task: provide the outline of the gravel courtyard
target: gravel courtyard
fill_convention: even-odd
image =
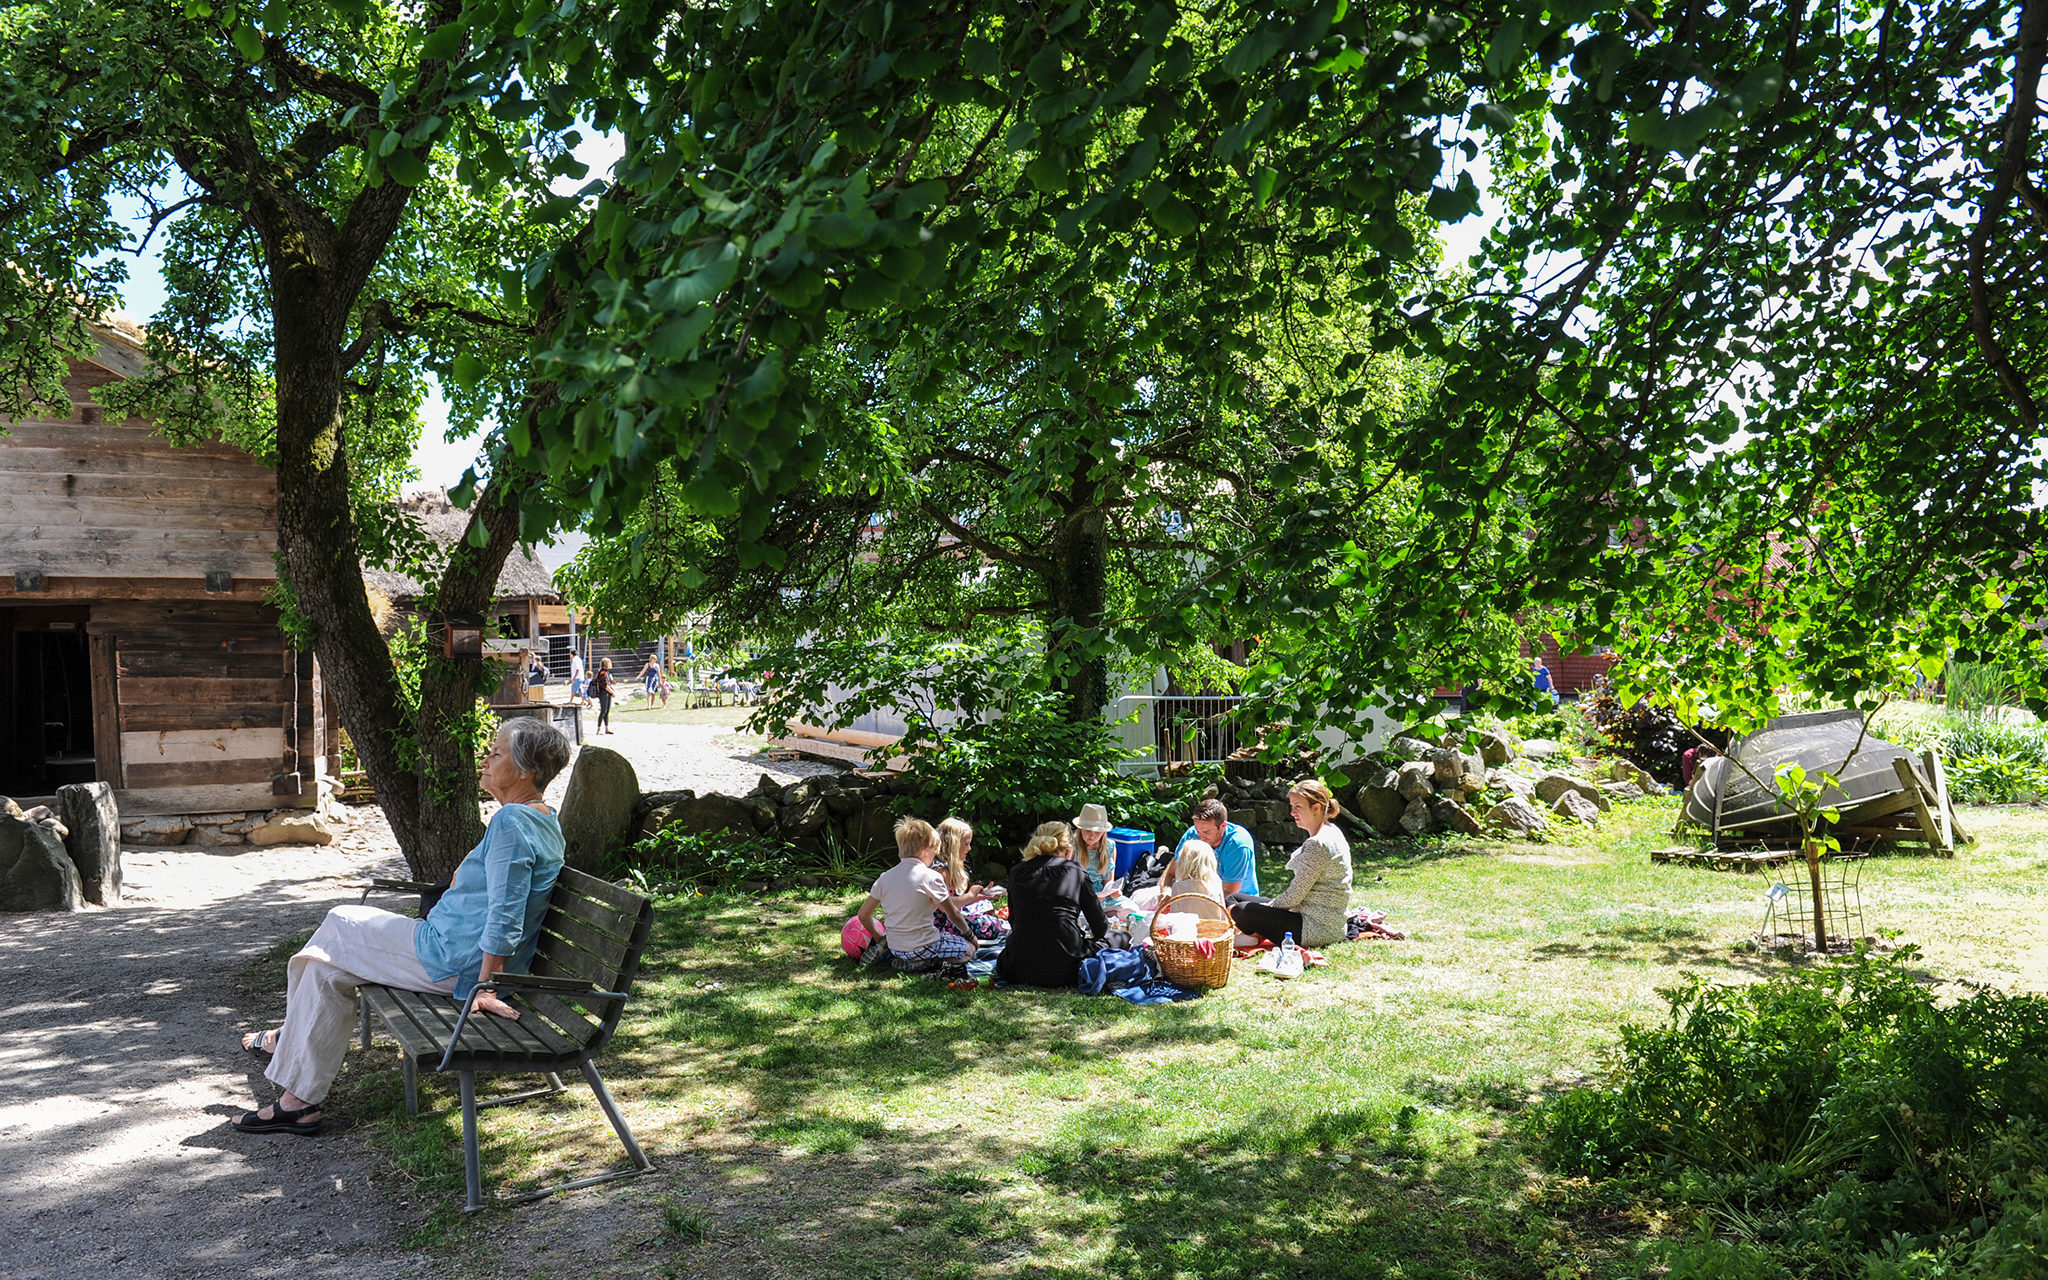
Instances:
[[[282,940],[312,929],[330,906],[355,901],[365,876],[403,874],[404,866],[380,812],[355,808],[349,828],[334,845],[215,849],[130,847],[124,850],[125,895],[119,907],[60,914],[0,916],[0,1195],[10,1229],[0,1232],[0,1274],[15,1280],[57,1280],[114,1275],[140,1280],[239,1275],[371,1280],[420,1274],[427,1260],[401,1247],[404,1229],[423,1215],[345,1130],[314,1141],[234,1134],[226,1120],[270,1092],[257,1060],[239,1052],[238,1038],[277,997],[250,989],[249,971]],[[785,783],[832,766],[762,760],[733,729],[744,712],[732,711],[727,724],[658,724],[621,714],[617,734],[588,740],[617,750],[634,763],[642,788],[751,791],[764,771]],[[549,790],[556,803],[567,785],[567,771]]]

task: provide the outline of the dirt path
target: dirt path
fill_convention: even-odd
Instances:
[[[245,984],[245,969],[283,939],[312,928],[329,906],[356,898],[345,886],[366,874],[400,871],[380,820],[362,814],[355,829],[334,846],[214,851],[133,848],[123,853],[127,890],[121,907],[75,913],[0,916],[0,1200],[10,1229],[0,1232],[0,1275],[26,1280],[119,1276],[127,1280],[242,1275],[363,1280],[416,1275],[426,1262],[397,1243],[404,1209],[372,1185],[373,1159],[350,1140],[240,1135],[225,1124],[262,1088],[259,1063],[236,1048],[254,1001]]]

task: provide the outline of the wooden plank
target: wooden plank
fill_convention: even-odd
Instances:
[[[539,949],[552,953],[558,949],[572,945],[607,966],[616,973],[627,951],[626,942],[609,936],[551,907],[540,927],[543,935]],[[604,983],[608,990],[610,979]]]
[[[131,628],[155,628],[176,635],[194,627],[244,627],[253,635],[259,631],[275,633],[279,615],[274,606],[217,596],[192,600],[108,600],[94,606],[93,618]]]
[[[638,895],[595,876],[565,866],[560,873],[554,893],[557,899],[556,905],[568,905],[559,901],[561,895],[570,894],[597,902],[612,910],[629,923],[637,919],[648,900]],[[631,932],[629,928],[620,931],[622,937]],[[580,918],[589,918],[576,911]]]
[[[97,778],[118,789],[125,786],[117,683],[118,657],[115,637],[88,634],[89,676],[94,727],[95,769]]]
[[[192,680],[161,678],[123,680],[121,690],[124,702],[139,705],[183,702],[204,700],[239,703],[267,702],[280,707],[291,700],[291,687],[289,681],[275,677],[267,679],[212,679]]]
[[[147,452],[155,456],[171,458],[188,457],[235,460],[254,470],[274,477],[274,473],[246,451],[216,439],[187,445],[177,444],[158,432],[150,420],[132,418],[94,423],[29,416],[8,422],[8,438],[25,447],[94,453],[113,452],[128,454]]]
[[[160,545],[143,548],[128,546],[23,546],[14,558],[14,569],[35,568],[49,576],[170,577],[202,578],[206,572],[223,571],[235,577],[271,577],[276,570],[269,551],[210,549],[197,540],[189,544]],[[6,545],[6,533],[0,530],[0,545]]]
[[[260,576],[237,574],[228,593],[207,593],[202,572],[174,576],[125,576],[109,574],[52,574],[46,576],[43,590],[31,593],[16,593],[11,573],[0,574],[0,600],[27,603],[80,600],[87,601],[177,601],[181,600],[260,603],[274,586],[274,564]]]
[[[261,727],[235,729],[131,731],[122,735],[120,746],[128,765],[248,759],[275,760],[283,750],[285,734],[281,727]]]
[[[267,786],[278,769],[277,758],[273,756],[265,759],[239,759],[143,764],[130,760],[124,765],[124,779],[131,788],[164,788],[263,783]],[[263,807],[271,807],[267,801]]]
[[[277,668],[277,654],[253,653],[184,652],[144,649],[137,650],[123,648],[119,674],[124,678],[156,678],[173,677],[216,680],[260,679]]]
[[[254,486],[275,486],[275,474],[247,455],[228,456],[203,452],[171,449],[98,450],[90,448],[34,446],[13,442],[12,436],[0,439],[0,468],[12,473],[191,476],[199,479],[240,480]]]
[[[167,703],[139,704],[128,701],[121,702],[120,711],[124,730],[138,732],[186,730],[244,729],[280,726],[284,711],[275,699],[243,702],[208,703]]]
[[[299,802],[272,798],[268,780],[254,784],[205,785],[188,787],[131,788],[116,791],[117,806],[124,817],[170,814],[205,813],[311,807],[312,797],[302,797]]]
[[[1945,851],[1949,848],[1942,843],[1940,830],[1928,807],[1921,783],[1909,760],[1903,757],[1895,757],[1891,762],[1902,787],[1911,794],[1914,800],[1913,811],[1929,847]]]
[[[1956,841],[1953,826],[1953,812],[1948,790],[1945,769],[1938,754],[1930,749],[1922,752],[1922,758],[1927,770],[1927,775],[1933,786],[1934,809],[1939,821],[1944,847],[1954,849]]]
[[[531,971],[541,975],[578,979],[599,984],[600,989],[614,989],[606,985],[617,979],[617,972],[594,957],[567,947],[545,953],[536,953]]]
[[[84,530],[105,527],[126,528],[149,527],[200,532],[221,531],[276,531],[277,519],[275,504],[237,502],[230,499],[197,500],[188,495],[159,500],[81,498],[71,495],[38,497],[28,505],[17,487],[10,487],[10,498],[31,507],[37,525],[45,529],[68,530],[75,535]]]
[[[39,550],[79,548],[94,551],[148,554],[191,547],[217,547],[229,557],[254,553],[270,554],[278,546],[275,528],[237,529],[146,526],[79,525],[41,522],[0,524],[0,545],[8,546],[16,557]]]
[[[602,1019],[561,999],[557,994],[528,989],[520,992],[520,999],[537,1014],[544,1017],[566,1038],[579,1046],[588,1045],[602,1032]]]
[[[201,504],[202,510],[212,507],[234,507],[238,509],[276,509],[274,490],[250,483],[248,478],[224,479],[147,473],[112,475],[83,472],[26,472],[10,476],[8,490],[11,496],[40,499],[69,499],[150,505]]]

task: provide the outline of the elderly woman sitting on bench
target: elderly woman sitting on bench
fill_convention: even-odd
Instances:
[[[288,962],[287,1009],[282,1027],[243,1037],[243,1049],[270,1059],[265,1075],[284,1090],[280,1100],[230,1121],[242,1132],[316,1134],[323,1124],[319,1107],[344,1057],[353,1023],[358,984],[369,983],[451,995],[480,1011],[516,1020],[518,1012],[490,992],[474,989],[502,971],[523,972],[531,958],[541,920],[563,864],[564,837],[542,793],[569,760],[569,743],[559,731],[537,718],[506,720],[481,766],[481,785],[501,806],[489,821],[483,841],[465,857],[445,893],[422,920],[354,904],[333,908],[305,946]]]

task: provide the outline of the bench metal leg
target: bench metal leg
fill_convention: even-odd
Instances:
[[[410,1054],[401,1052],[401,1060],[407,1110],[410,1117],[418,1118],[419,1112],[417,1081],[417,1067],[414,1059]]]
[[[634,1164],[637,1172],[644,1172],[653,1169],[651,1161],[646,1157],[608,1091],[593,1062],[587,1059],[581,1065],[581,1071],[605,1114]]]
[[[467,1199],[464,1212],[475,1213],[483,1209],[475,1098],[474,1072],[464,1071],[458,1073],[463,1121],[463,1134],[466,1171]]]

